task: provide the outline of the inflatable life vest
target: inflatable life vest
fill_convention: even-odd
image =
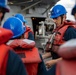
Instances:
[[[60,45],[64,43],[65,41],[63,35],[64,37],[65,32],[68,28],[68,27],[72,26],[70,27],[76,28],[76,25],[74,23],[70,22],[66,22],[68,21],[64,22],[64,25],[63,25],[59,28],[54,31],[55,34],[56,32],[54,39],[52,50],[57,51]]]
[[[30,31],[33,35],[34,34],[30,27],[27,27],[26,25],[26,30],[24,34],[24,38],[27,39],[28,39],[29,35],[29,33]]]
[[[8,57],[8,53],[10,49],[8,49],[10,48],[3,43],[6,43],[13,35],[12,31],[2,28],[0,28],[0,75],[6,75],[6,70]],[[7,39],[6,37],[7,35]]]
[[[40,58],[38,50],[35,46],[35,42],[27,39],[22,40],[24,39],[20,40],[15,40],[10,43],[9,46],[11,46],[15,51],[21,58],[26,68],[27,72],[28,75],[37,75],[38,69],[38,65],[41,61],[41,58]]]
[[[1,49],[0,54],[0,75],[6,75],[6,70],[8,57],[9,52],[8,54],[9,50],[6,45],[2,44],[1,46],[0,44],[0,51]]]
[[[76,75],[76,39],[72,39],[74,40],[71,40],[67,42],[61,46],[60,47],[58,51],[58,53],[63,59],[61,61],[57,62],[56,67],[56,75]]]
[[[68,22],[66,21],[64,22],[64,25],[62,25],[54,30],[52,35],[50,36],[50,38],[49,38],[45,48],[45,50],[47,52],[51,50],[52,47],[54,51],[55,49],[58,49],[58,46],[59,46],[66,41],[64,41],[63,36],[64,36],[64,34],[67,29],[69,26],[72,26],[72,27],[76,28],[76,23],[71,21]],[[54,45],[54,48],[53,48]],[[55,47],[56,47],[56,48]],[[55,48],[55,49],[54,48]]]

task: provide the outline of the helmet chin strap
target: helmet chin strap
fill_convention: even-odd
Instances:
[[[76,17],[75,20],[76,22]]]
[[[5,15],[5,13],[4,11],[2,18],[1,16],[1,21],[2,21]]]
[[[61,25],[63,22],[63,15],[61,15]]]
[[[4,17],[5,13],[3,13],[3,15],[0,19],[0,25],[1,27],[1,23]]]

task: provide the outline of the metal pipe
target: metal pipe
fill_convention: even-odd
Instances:
[[[18,3],[15,4],[21,4],[33,2],[33,0],[29,0],[31,1],[27,1]]]
[[[51,5],[41,14],[43,15],[53,6]]]
[[[42,0],[39,1],[23,9],[21,12],[26,10],[36,5],[42,1]]]
[[[28,1],[20,2],[19,3],[15,1],[9,1],[8,4],[11,5],[19,5],[32,2],[34,1],[32,0]]]

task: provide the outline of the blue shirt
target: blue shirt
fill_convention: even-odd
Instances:
[[[20,58],[16,53],[11,50],[9,52],[8,60],[7,64],[6,75],[27,75],[26,72],[25,67]]]
[[[33,40],[34,42],[34,36],[32,32],[27,33],[29,34],[28,37],[29,40]]]
[[[64,35],[64,40],[67,41],[71,39],[72,39],[76,38],[76,29],[70,26],[70,28],[69,26]]]

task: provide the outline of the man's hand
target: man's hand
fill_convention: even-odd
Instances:
[[[49,68],[60,60],[62,60],[62,58],[57,58],[59,59],[56,59],[48,61],[45,63],[47,68]]]
[[[57,62],[55,60],[51,60],[49,61],[48,61],[45,63],[47,68],[49,68]]]

